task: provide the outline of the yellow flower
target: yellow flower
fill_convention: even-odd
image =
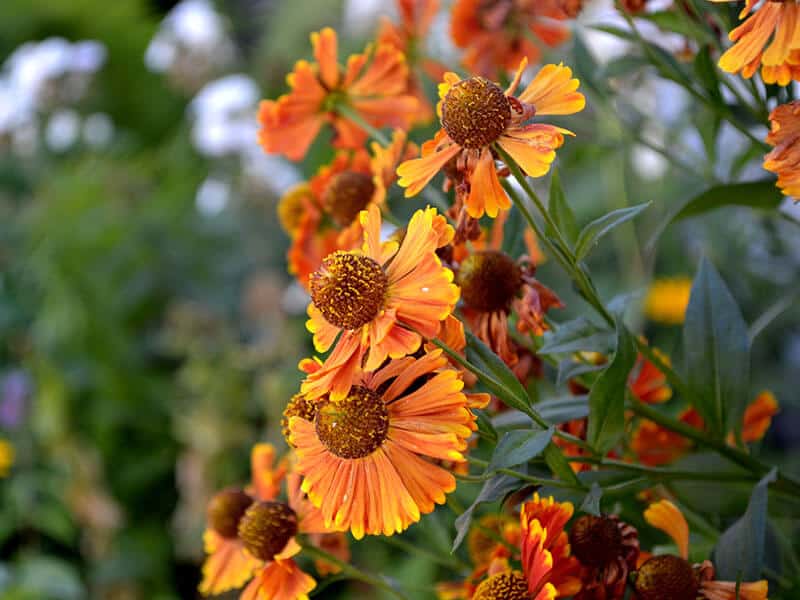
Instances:
[[[645,299],[644,310],[646,316],[653,321],[669,325],[683,324],[690,295],[692,281],[686,276],[666,279],[657,279],[652,284]]]
[[[13,445],[6,440],[0,439],[0,478],[7,477],[11,467],[13,465],[15,457],[15,451]]]

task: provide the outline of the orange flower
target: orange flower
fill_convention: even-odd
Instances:
[[[562,2],[556,0],[457,0],[452,9],[451,33],[456,46],[466,49],[462,61],[468,69],[484,77],[496,78],[499,71],[512,71],[524,57],[538,63],[541,56],[541,46],[555,47],[570,38],[569,29],[557,21],[567,19]]]
[[[642,402],[649,404],[661,403],[671,399],[672,391],[667,383],[666,376],[650,361],[641,354],[639,354],[635,365],[629,378],[628,384],[632,394]],[[656,348],[652,350],[665,364],[670,365],[670,359]]]
[[[320,168],[308,184],[301,184],[287,193],[279,204],[279,215],[290,225],[296,221],[291,215],[301,212],[293,233],[289,227],[284,226],[293,238],[287,256],[289,270],[307,290],[310,275],[320,267],[324,258],[337,250],[352,250],[362,245],[363,231],[358,218],[359,213],[373,204],[381,208],[385,203],[387,190],[396,179],[396,167],[399,162],[415,154],[417,150],[416,144],[407,143],[406,132],[396,129],[389,144],[386,148],[375,142],[371,143],[372,157],[363,150],[337,152],[331,163]]]
[[[772,392],[764,389],[746,409],[743,417],[742,438],[743,442],[754,442],[763,438],[766,432],[771,425],[772,417],[778,413],[778,404],[777,400]],[[733,445],[733,437],[731,436],[728,440]]]
[[[658,466],[673,462],[682,456],[694,446],[692,441],[649,420],[641,420],[632,437],[630,446],[639,461],[648,466]],[[772,417],[778,412],[778,404],[774,395],[769,390],[764,390],[747,407],[743,416],[742,429],[742,441],[747,442],[755,442],[763,437],[771,424]],[[682,422],[698,430],[704,430],[704,421],[695,409],[691,407],[681,412],[679,417]],[[732,433],[726,439],[732,445],[736,442]]]
[[[635,581],[635,586],[638,597],[644,600],[667,597],[683,598],[694,597],[711,600],[766,600],[768,589],[767,581],[742,583],[721,581],[714,581],[714,566],[709,560],[693,566],[688,563],[689,539],[689,527],[680,509],[668,500],[662,500],[649,506],[644,515],[646,521],[651,525],[667,533],[677,546],[679,555],[657,555],[650,558],[640,566]]]
[[[722,55],[719,61],[720,68],[731,73],[741,72],[743,77],[750,79],[760,65],[762,78],[765,83],[787,86],[793,80],[800,80],[800,5],[793,1],[769,1],[761,3],[757,9],[758,0],[747,0],[738,18],[747,20],[729,33],[729,39],[736,43]],[[715,2],[727,2],[732,0],[711,0]],[[747,18],[751,10],[753,14]]]
[[[482,340],[510,366],[514,366],[519,360],[517,346],[509,336],[509,316],[513,311],[517,317],[516,329],[522,333],[541,335],[548,327],[544,319],[548,310],[565,306],[556,294],[537,280],[534,276],[536,268],[524,257],[517,262],[500,250],[490,249],[471,253],[459,264],[456,280],[460,286],[464,306],[462,310],[465,319],[476,336]]]
[[[312,64],[303,60],[297,62],[292,73],[286,77],[292,92],[277,99],[262,101],[259,110],[259,141],[266,152],[281,154],[292,160],[301,160],[325,123],[330,123],[335,130],[334,146],[340,148],[360,148],[369,135],[341,111],[343,106],[354,112],[371,125],[377,127],[389,126],[408,129],[418,108],[418,101],[407,93],[408,68],[403,54],[391,45],[382,44],[373,49],[368,47],[364,53],[353,55],[348,59],[346,69],[342,69],[337,62],[337,35],[330,27],[319,32],[311,33],[311,39],[316,63]]]
[[[770,115],[771,130],[765,140],[775,148],[765,156],[763,168],[777,174],[778,178],[777,185],[784,195],[792,196],[800,200],[800,101],[796,100],[787,104],[783,104],[774,109]],[[800,31],[799,23],[796,31]],[[800,5],[793,5],[799,9]]]
[[[647,293],[644,303],[644,311],[646,316],[655,322],[670,325],[679,325],[683,323],[691,292],[692,280],[687,277],[673,277],[654,280]]]
[[[522,531],[522,540],[521,547],[523,571],[527,579],[529,592],[536,600],[544,589],[552,588],[554,596],[540,596],[546,598],[571,596],[579,592],[582,584],[577,576],[580,566],[576,558],[570,555],[570,547],[567,533],[563,530],[575,510],[570,502],[560,503],[555,501],[553,497],[541,498],[536,492],[532,500],[523,504],[520,516]]]
[[[326,397],[318,403],[313,421],[299,416],[289,417],[289,441],[298,456],[296,471],[304,476],[302,487],[313,504],[319,508],[327,526],[348,529],[359,540],[365,533],[390,535],[400,532],[445,501],[445,495],[455,490],[455,479],[451,473],[431,463],[430,459],[463,462],[468,438],[476,428],[474,415],[470,412],[459,373],[449,367],[440,349],[415,358],[409,356],[391,361],[377,371],[360,374],[347,394],[339,399]]]
[[[325,258],[320,269],[311,276],[312,304],[308,307],[309,320],[306,327],[314,334],[314,345],[318,352],[325,352],[333,346],[333,350],[320,369],[309,375],[302,385],[301,392],[311,400],[329,394],[333,401],[342,400],[347,396],[354,378],[360,370],[373,371],[387,359],[403,357],[418,350],[424,338],[433,338],[438,334],[442,321],[451,313],[459,295],[459,289],[452,283],[453,273],[444,267],[434,251],[452,238],[453,231],[432,207],[417,211],[411,218],[402,242],[380,242],[381,217],[377,207],[373,203],[360,217],[364,232],[363,251],[336,252]]]
[[[404,54],[409,62],[408,91],[419,101],[416,120],[426,122],[433,118],[433,109],[428,99],[422,84],[421,71],[434,80],[440,79],[446,69],[437,61],[425,56],[424,51],[425,38],[439,9],[439,0],[396,0],[401,20],[398,25],[383,16],[377,38],[378,43],[391,45]]]
[[[649,420],[641,420],[631,439],[630,446],[638,461],[647,466],[660,466],[673,462],[688,452],[693,446],[693,442],[677,433],[668,430]],[[703,420],[696,411],[690,408],[682,412],[679,421],[701,430],[703,426]]]
[[[639,554],[639,542],[637,529],[622,521],[615,515],[583,515],[574,521],[570,530],[569,539],[572,552],[582,565],[581,571],[582,589],[572,600],[600,600],[623,597],[629,574],[636,567]]]
[[[406,188],[406,197],[416,195],[444,167],[457,174],[460,186],[465,188],[465,209],[472,218],[480,218],[484,213],[492,217],[510,207],[510,201],[499,181],[492,149],[495,143],[511,156],[529,176],[540,177],[547,173],[555,157],[555,150],[563,144],[565,135],[573,135],[568,130],[541,123],[527,123],[535,115],[557,115],[572,114],[583,109],[585,102],[583,95],[576,91],[579,84],[568,67],[553,65],[544,66],[518,98],[513,96],[528,60],[523,59],[514,79],[505,92],[495,84],[481,77],[472,77],[461,81],[455,73],[447,73],[439,87],[440,102],[437,108],[442,126],[433,139],[423,145],[421,158],[408,161],[398,167],[399,185]]]
[[[299,532],[322,535],[332,531],[323,525],[318,511],[299,494],[290,492],[287,504],[277,500],[287,466],[285,460],[275,466],[275,449],[269,444],[258,444],[253,447],[251,455],[252,483],[246,490],[228,489],[217,494],[210,503],[208,512],[209,526],[204,535],[205,548],[208,556],[203,566],[203,577],[199,589],[202,594],[219,594],[242,586],[250,580],[241,597],[246,600],[307,600],[308,594],[316,585],[314,579],[302,571],[292,558],[302,550],[293,537]]]

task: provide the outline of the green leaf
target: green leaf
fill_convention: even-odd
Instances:
[[[494,443],[496,443],[498,439],[498,434],[493,425],[491,420],[483,410],[473,409],[472,411],[476,418],[478,427],[481,434]]]
[[[565,384],[571,379],[583,374],[598,371],[603,369],[605,365],[598,365],[576,362],[570,359],[564,359],[559,364],[556,385],[559,387]]]
[[[497,396],[506,404],[529,415],[533,412],[530,406],[528,395],[521,383],[505,363],[487,346],[470,332],[466,332],[467,347],[470,352],[469,357],[471,362],[477,366],[484,373],[477,373],[478,378],[489,390],[493,394]]]
[[[502,245],[502,251],[511,256],[519,256],[526,253],[524,235],[527,225],[519,209],[516,205],[512,205],[508,212],[508,217],[504,226]]]
[[[692,403],[703,418],[706,425],[716,439],[723,439],[729,431],[740,431],[742,418],[749,398],[750,346],[747,329],[736,301],[711,263],[705,258],[701,260],[699,271],[693,283],[683,329],[684,358],[686,365],[686,381]]]
[[[664,30],[674,32],[689,37],[702,43],[710,43],[714,41],[709,30],[699,24],[699,23],[687,18],[677,11],[660,11],[651,13],[640,13],[637,17],[648,20],[654,23]]]
[[[601,513],[600,508],[600,502],[603,492],[602,488],[598,484],[597,482],[593,482],[589,491],[583,501],[579,509],[580,511],[591,514],[595,516],[600,516]]]
[[[563,353],[568,353],[580,351],[592,351],[607,353],[613,346],[613,332],[606,329],[602,329],[584,317],[562,323],[556,331],[549,331],[544,334],[544,343],[537,353],[541,355]]]
[[[775,186],[774,179],[742,183],[724,184],[713,187],[690,199],[674,211],[671,216],[665,218],[662,225],[657,229],[648,242],[648,247],[652,248],[669,225],[687,218],[693,218],[726,206],[741,206],[770,211],[775,210],[782,201],[782,196]]]
[[[560,179],[558,170],[554,168],[552,173],[548,206],[548,212],[558,228],[570,244],[573,244],[577,238],[578,231],[574,215],[567,201]],[[555,232],[550,231],[551,228],[547,227],[547,232],[549,236],[553,236]]]
[[[588,400],[588,396],[582,395],[571,395],[563,397],[547,400],[538,403],[534,405],[539,415],[549,423],[558,424],[588,416],[589,411]]]
[[[714,564],[717,569],[717,579],[732,581],[754,581],[760,579],[764,562],[767,521],[768,495],[768,485],[777,479],[777,471],[774,467],[753,489],[747,509],[744,515],[723,533],[719,539],[714,552]]]
[[[710,97],[718,103],[723,103],[724,99],[720,90],[720,82],[718,72],[715,63],[711,56],[711,47],[707,45],[699,50],[693,62],[693,69],[698,78],[703,84]]]
[[[775,186],[773,179],[751,182],[720,185],[711,188],[687,202],[669,222],[675,222],[687,218],[694,217],[725,206],[735,205],[768,210],[774,210],[779,206],[782,200],[782,196]]]
[[[633,338],[623,323],[619,322],[617,326],[618,332],[617,349],[611,364],[598,378],[590,391],[589,400],[590,409],[587,436],[587,440],[600,454],[604,454],[614,447],[623,435],[625,425],[624,406],[629,374],[634,364],[637,354]]]
[[[453,553],[461,544],[468,533],[474,512],[480,504],[497,501],[505,496],[509,493],[517,490],[520,486],[519,480],[515,477],[503,474],[499,474],[485,482],[481,490],[475,500],[455,521],[455,526],[457,534],[453,543],[452,549]]]
[[[543,455],[548,466],[553,473],[561,480],[579,486],[583,485],[569,464],[560,447],[551,442],[546,448]]]
[[[487,472],[493,472],[502,468],[510,468],[527,462],[541,453],[550,441],[554,432],[554,427],[549,427],[549,429],[515,430],[506,433],[494,450]]]
[[[600,238],[619,225],[635,217],[648,207],[650,202],[638,205],[615,210],[587,224],[580,233],[575,244],[575,253],[577,260],[582,260],[591,250]]]
[[[625,55],[610,61],[602,68],[602,76],[607,79],[609,78],[620,77],[633,73],[650,64],[648,60],[642,56],[630,55]]]

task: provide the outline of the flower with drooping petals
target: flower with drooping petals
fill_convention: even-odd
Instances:
[[[540,177],[547,173],[555,157],[555,150],[563,144],[565,135],[573,135],[569,130],[542,123],[528,123],[534,116],[572,114],[581,111],[585,104],[584,96],[577,91],[580,82],[572,77],[572,70],[562,65],[546,65],[517,98],[512,95],[518,86],[528,60],[523,59],[515,77],[505,92],[495,83],[478,76],[462,80],[454,73],[447,73],[439,87],[440,101],[437,108],[442,127],[433,138],[423,145],[421,158],[406,161],[398,167],[399,185],[406,188],[406,197],[416,195],[443,168],[455,173],[463,192],[466,211],[473,219],[485,215],[496,217],[499,211],[510,208],[510,200],[501,186],[496,167],[493,146],[501,147],[529,176]]]
[[[319,516],[313,507],[303,505],[295,495],[286,503],[277,500],[281,484],[286,472],[286,461],[275,464],[275,449],[269,444],[256,444],[251,454],[252,484],[246,489],[229,488],[215,495],[209,504],[208,517],[209,526],[204,535],[205,548],[208,556],[203,566],[203,578],[198,589],[205,595],[218,594],[241,587],[250,579],[250,583],[242,593],[242,598],[264,600],[307,600],[308,594],[316,585],[314,579],[300,569],[292,557],[302,550],[293,538],[297,532],[318,533],[329,531],[321,527]]]
[[[416,120],[425,123],[434,117],[433,108],[422,85],[422,77],[423,73],[435,81],[440,79],[446,70],[439,62],[425,55],[424,50],[425,40],[433,20],[439,9],[439,0],[396,0],[401,21],[396,24],[384,16],[377,36],[378,43],[391,45],[404,53],[409,64],[408,92],[416,97],[419,103]]]
[[[646,521],[651,525],[667,533],[675,543],[678,549],[678,555],[669,554],[652,556],[640,566],[635,576],[635,588],[639,600],[659,600],[666,598],[677,600],[767,600],[768,585],[765,580],[740,583],[714,580],[714,566],[709,560],[693,566],[688,562],[689,538],[689,527],[680,509],[668,500],[662,500],[649,506],[644,515]]]
[[[757,0],[747,0],[738,17],[746,20],[730,32],[729,37],[735,44],[723,54],[719,61],[720,68],[730,73],[741,72],[743,77],[750,78],[761,66],[761,76],[765,83],[786,86],[793,80],[800,80],[800,9],[800,5],[793,0],[779,1],[767,1],[759,4]],[[711,0],[715,2],[728,2],[732,0]]]
[[[348,396],[352,382],[359,371],[374,371],[388,358],[400,358],[420,349],[423,338],[430,339],[438,334],[442,321],[450,315],[459,297],[458,287],[452,283],[453,273],[442,265],[435,250],[452,239],[453,230],[433,208],[419,210],[412,216],[402,241],[380,242],[381,217],[377,206],[373,204],[359,216],[365,233],[362,251],[338,251],[325,258],[320,269],[310,276],[311,302],[308,309],[308,329],[313,333],[315,349],[321,353],[334,348],[320,369],[308,375],[300,391],[312,400],[329,394],[332,401],[342,400]]]
[[[770,114],[771,131],[765,139],[774,149],[765,156],[763,168],[778,175],[777,185],[784,195],[795,197],[796,200],[800,200],[800,99],[777,107]],[[800,22],[797,29],[800,31]]]
[[[266,152],[281,154],[292,160],[301,160],[325,123],[331,124],[335,132],[334,147],[359,149],[369,136],[358,123],[350,119],[342,108],[355,112],[362,119],[374,127],[389,127],[406,129],[410,126],[418,107],[418,101],[407,92],[408,67],[403,53],[390,45],[382,44],[350,57],[344,70],[338,65],[337,48],[338,44],[336,32],[329,27],[312,34],[311,39],[316,63],[299,60],[287,79],[291,92],[275,100],[263,100],[259,109],[259,141]]]
[[[461,261],[457,269],[456,280],[460,287],[463,304],[462,313],[474,334],[488,345],[508,366],[514,366],[519,360],[517,346],[509,336],[509,316],[513,313],[517,318],[516,327],[519,332],[541,335],[549,328],[545,321],[545,314],[551,309],[564,307],[558,296],[534,277],[536,268],[525,256],[516,261],[500,250],[498,243],[496,247],[472,252]]]
[[[388,189],[396,179],[397,163],[416,154],[417,146],[407,142],[406,132],[395,129],[390,144],[385,147],[376,142],[371,143],[372,155],[361,149],[354,151],[339,151],[329,164],[322,166],[309,182],[287,192],[279,205],[279,215],[290,225],[297,221],[293,234],[289,227],[284,227],[293,238],[287,256],[289,270],[304,287],[308,288],[309,276],[320,267],[324,258],[337,250],[354,250],[363,242],[363,230],[357,215],[372,204],[383,207]],[[299,218],[293,219],[289,216],[299,213]],[[299,203],[299,208],[289,207]]]
[[[658,279],[652,283],[644,301],[644,313],[650,320],[667,325],[679,325],[684,322],[686,310],[688,305],[692,282],[690,278],[684,277],[676,277],[672,278]]]
[[[302,487],[315,506],[319,507],[327,526],[348,529],[356,538],[379,534],[390,535],[400,532],[445,501],[445,495],[455,490],[455,479],[451,473],[432,463],[430,459],[463,462],[468,438],[476,428],[474,415],[470,412],[459,372],[450,368],[440,349],[416,358],[408,356],[390,361],[380,369],[357,376],[346,394],[337,398],[326,396],[319,401],[312,421],[298,415],[289,417],[289,442],[297,454],[296,471],[304,476]],[[307,360],[304,367],[312,370],[315,364]]]
[[[457,0],[452,9],[451,33],[456,46],[465,50],[462,63],[471,71],[486,78],[497,78],[500,73],[512,71],[525,56],[535,64],[540,59],[542,46],[553,47],[560,45],[570,37],[569,29],[561,22],[568,17],[563,4],[558,0]]]
[[[629,574],[636,566],[639,555],[639,542],[637,529],[622,521],[615,515],[583,515],[574,521],[570,529],[569,538],[572,553],[582,565],[581,573],[582,589],[572,600],[603,600],[623,597]]]

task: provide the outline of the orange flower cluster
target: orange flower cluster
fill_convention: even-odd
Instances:
[[[241,597],[247,600],[304,600],[316,583],[294,560],[302,551],[336,561],[316,561],[319,575],[335,572],[349,557],[345,531],[356,537],[399,534],[444,502],[467,467],[467,449],[476,445],[477,411],[490,405],[490,395],[468,391],[478,378],[466,368],[467,330],[491,349],[524,385],[542,372],[537,340],[550,326],[548,311],[563,307],[560,297],[535,277],[544,257],[530,231],[524,236],[525,256],[510,257],[504,238],[511,202],[505,188],[507,175],[545,176],[570,131],[538,120],[547,115],[571,115],[584,109],[585,99],[569,66],[545,64],[523,84],[529,59],[538,60],[542,46],[555,47],[567,38],[566,19],[574,17],[582,4],[575,0],[458,0],[451,9],[451,33],[473,75],[463,78],[446,70],[425,52],[426,36],[440,7],[437,0],[398,0],[400,23],[383,20],[375,43],[339,65],[337,35],[330,27],[311,35],[314,61],[298,61],[287,79],[290,92],[261,104],[259,139],[265,151],[301,161],[325,127],[333,129],[333,152],[311,178],[290,190],[280,201],[277,215],[291,242],[287,258],[289,271],[308,293],[307,324],[317,355],[300,362],[304,380],[283,411],[282,430],[290,451],[278,462],[273,447],[261,444],[253,448],[251,485],[223,490],[210,501],[202,594],[215,594],[245,586]],[[475,570],[467,580],[439,588],[441,598],[548,600],[560,597],[595,600],[619,597],[634,572],[639,597],[648,600],[647,584],[661,576],[641,565],[637,530],[615,517],[585,515],[573,520],[573,505],[536,495],[515,514],[480,520],[468,539]],[[620,445],[615,456],[655,465],[667,463],[691,448],[688,441],[632,415],[627,423],[635,429],[629,445]],[[786,110],[774,112],[771,164],[791,191],[797,127]],[[662,371],[640,355],[627,383],[631,395],[643,403],[665,403],[673,394]],[[576,471],[592,468],[585,454],[586,419],[564,423],[559,443]],[[396,183],[408,198],[427,191],[443,209],[420,207],[402,224],[392,215],[389,198]],[[762,437],[777,406],[770,395],[761,395],[745,415],[744,440]],[[710,600],[723,599],[727,583],[713,582],[713,568],[690,569],[689,585]],[[441,128],[420,147],[409,141],[409,128],[436,116]],[[426,187],[441,172],[451,202],[444,208],[440,193]],[[424,93],[426,79],[440,79],[436,109]],[[490,79],[517,69],[505,90]],[[681,419],[702,430],[703,423],[691,409]],[[388,140],[381,128],[392,129]]]

